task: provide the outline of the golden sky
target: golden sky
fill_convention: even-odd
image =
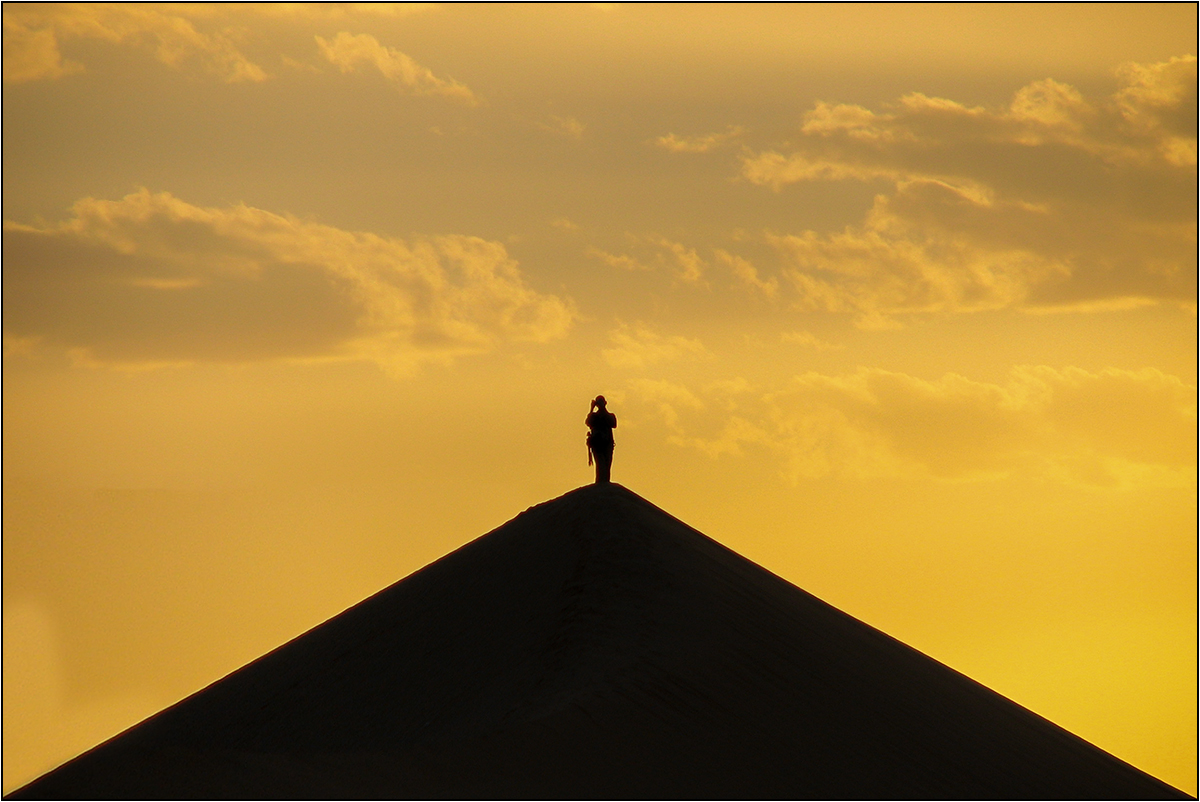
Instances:
[[[591,396],[604,392],[619,420],[613,479],[776,573],[1178,787],[1196,793],[1197,8],[1194,4],[629,6],[3,5],[4,790],[12,788],[190,693],[527,508],[590,481],[582,426]]]

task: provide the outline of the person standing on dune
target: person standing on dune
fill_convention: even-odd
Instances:
[[[589,429],[587,440],[589,455],[589,466],[595,460],[597,484],[610,482],[610,474],[615,444],[613,432],[617,424],[616,415],[606,410],[606,400],[601,394],[593,400],[585,422]]]

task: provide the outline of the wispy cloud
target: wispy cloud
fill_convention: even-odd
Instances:
[[[587,255],[599,259],[609,266],[624,270],[637,271],[652,270],[652,265],[647,265],[633,257],[625,254],[613,254],[603,250],[594,247],[587,250]]]
[[[705,404],[684,386],[664,380],[640,378],[629,381],[631,394],[637,398],[639,403],[651,405],[672,430],[678,426],[680,409],[698,411],[704,409]]]
[[[800,345],[819,351],[839,350],[845,347],[843,345],[832,343],[822,340],[811,333],[806,331],[781,332],[780,338],[781,342]]]
[[[238,32],[232,29],[200,30],[192,12],[205,16],[202,9],[185,5],[171,6],[131,3],[110,4],[32,4],[21,6],[6,4],[3,10],[4,52],[4,80],[11,83],[59,78],[85,69],[82,64],[62,59],[60,44],[65,40],[90,39],[149,49],[159,62],[175,68],[193,61],[228,83],[266,80],[266,72],[243,53],[237,44]]]
[[[1008,106],[993,110],[913,93],[879,112],[855,105],[819,103],[808,112],[791,152],[768,150],[743,154],[742,177],[779,191],[791,183],[817,181],[878,181],[884,187],[864,221],[835,234],[768,234],[787,262],[784,274],[805,307],[853,313],[867,326],[910,312],[959,312],[1013,306],[1033,310],[1094,310],[1161,301],[1193,306],[1196,292],[1195,240],[1196,59],[1189,56],[1151,65],[1126,64],[1116,71],[1122,86],[1113,96],[1091,102],[1070,85],[1046,78],[1019,89]]]
[[[83,64],[64,59],[60,51],[56,34],[52,28],[31,28],[19,21],[15,15],[10,15],[6,7],[3,17],[3,78],[5,83],[20,83],[37,80],[55,79],[84,70]]]
[[[735,255],[722,249],[716,249],[714,253],[718,261],[727,266],[743,286],[772,300],[778,296],[779,282],[774,276],[763,280],[754,265],[742,256]]]
[[[777,248],[786,263],[783,271],[801,308],[853,313],[863,326],[874,325],[880,316],[922,312],[965,312],[1027,304],[1034,288],[1070,278],[1071,264],[1031,248],[1003,247],[962,236],[960,232],[912,220],[900,210],[913,198],[926,208],[976,205],[952,188],[934,184],[920,184],[901,187],[893,198],[878,198],[865,223],[835,234],[768,235],[768,241]]]
[[[699,254],[697,249],[655,234],[629,237],[638,255],[615,254],[592,247],[587,250],[588,255],[598,259],[613,267],[628,270],[663,270],[679,282],[699,287],[707,287],[706,275],[708,264]]]
[[[703,284],[705,275],[706,263],[699,255],[696,249],[679,242],[672,241],[662,237],[654,237],[651,241],[660,248],[667,257],[667,261],[671,264],[676,278],[688,284]]]
[[[739,126],[731,126],[724,132],[693,136],[678,136],[673,133],[658,137],[653,140],[654,144],[669,151],[677,153],[703,153],[711,151],[722,145],[739,137],[745,133],[745,129]]]
[[[353,73],[364,67],[373,68],[404,91],[416,95],[431,95],[447,97],[469,105],[477,105],[478,99],[466,86],[452,79],[440,78],[406,54],[395,49],[381,45],[376,38],[368,34],[353,35],[343,30],[329,41],[320,36],[315,37],[321,54],[327,61],[336,66],[344,73]]]
[[[1197,61],[1195,56],[1172,57],[1166,62],[1147,64],[1127,63],[1118,68],[1117,73],[1123,85],[1114,98],[1123,120],[1137,135],[1157,141],[1159,152],[1170,163],[1181,167],[1196,166]]]
[[[263,67],[245,54],[244,49],[251,41],[258,47],[265,41],[254,34],[264,20],[327,26],[332,24],[365,23],[382,18],[402,18],[432,11],[437,4],[419,3],[233,3],[229,4],[77,3],[6,4],[3,8],[4,82],[9,83],[56,79],[86,70],[84,62],[64,58],[61,47],[85,40],[97,40],[150,52],[162,64],[178,69],[191,63],[227,82],[261,81],[269,77]],[[293,57],[282,53],[277,57],[290,67],[307,67]]]
[[[189,361],[248,361],[268,359],[370,359],[402,374],[429,360],[440,361],[493,349],[507,341],[545,341],[565,335],[575,316],[571,301],[530,289],[502,244],[464,235],[407,240],[345,230],[242,205],[224,208],[198,208],[166,193],[154,194],[144,190],[115,201],[86,199],[76,202],[72,219],[57,225],[33,226],[4,223],[5,332],[16,337],[39,337],[45,344],[75,350],[92,362],[129,364]]]
[[[901,373],[865,368],[848,375],[805,374],[773,392],[732,396],[714,387],[696,393],[685,387],[632,382],[626,403],[636,415],[640,406],[662,417],[671,441],[715,456],[740,454],[748,447],[759,448],[779,459],[783,476],[792,482],[829,475],[850,477],[923,476],[956,481],[988,481],[1018,475],[1087,486],[1158,485],[1183,486],[1195,481],[1196,437],[1195,387],[1157,370],[1126,371],[1112,368],[1095,372],[1039,366],[1014,368],[1007,383],[978,382],[952,373],[931,381]]]
[[[547,121],[538,124],[542,129],[551,133],[567,137],[571,139],[578,140],[582,138],[586,130],[586,125],[574,117],[552,115]]]
[[[698,339],[690,339],[676,335],[665,335],[651,329],[642,323],[632,326],[622,324],[608,334],[613,347],[601,350],[603,357],[612,367],[640,369],[663,362],[686,357],[694,358],[708,356],[709,352]]]

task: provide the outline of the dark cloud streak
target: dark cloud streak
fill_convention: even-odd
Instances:
[[[88,350],[90,357],[108,362],[240,361],[333,354],[339,342],[354,334],[357,314],[346,289],[316,269],[267,264],[258,276],[210,275],[197,282],[166,260],[135,254],[126,255],[96,246],[11,229],[4,235],[4,315],[6,332],[21,337],[40,337],[49,345]]]

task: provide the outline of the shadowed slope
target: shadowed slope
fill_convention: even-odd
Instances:
[[[542,504],[21,790],[13,797],[728,797],[1187,798],[1178,792],[935,661],[842,613],[709,539],[619,485],[593,485]]]

